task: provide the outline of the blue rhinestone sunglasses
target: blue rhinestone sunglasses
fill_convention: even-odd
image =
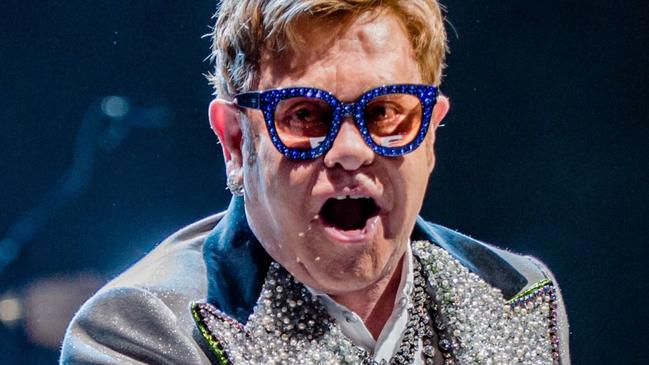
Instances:
[[[235,96],[236,103],[241,107],[262,110],[268,132],[275,147],[288,158],[296,160],[303,160],[316,158],[326,153],[331,148],[344,119],[351,115],[365,142],[375,153],[384,156],[400,156],[414,151],[424,140],[429,127],[433,108],[438,94],[438,89],[433,85],[410,84],[383,85],[367,91],[353,102],[347,103],[341,101],[327,91],[306,87],[294,87],[242,93]]]

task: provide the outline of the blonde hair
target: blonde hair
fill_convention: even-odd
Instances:
[[[285,48],[294,49],[299,46],[299,36],[296,26],[303,17],[338,18],[382,8],[391,10],[400,18],[407,32],[417,59],[424,82],[440,85],[447,48],[447,41],[441,5],[435,0],[221,0],[212,35],[212,49],[211,58],[215,65],[214,73],[208,74],[208,79],[215,89],[215,94],[221,98],[230,99],[238,93],[251,90],[255,85],[258,76],[260,59],[264,51],[278,52]]]

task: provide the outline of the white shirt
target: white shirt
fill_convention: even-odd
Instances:
[[[408,317],[407,308],[411,300],[411,295],[414,288],[413,259],[410,243],[408,243],[403,263],[400,283],[398,288],[393,311],[382,330],[379,337],[375,340],[360,317],[347,307],[336,302],[327,294],[306,286],[312,294],[320,298],[330,316],[335,319],[344,334],[355,344],[363,348],[373,355],[374,360],[378,362],[384,359],[389,362],[390,358],[397,352],[407,325]],[[422,344],[420,339],[414,358],[414,365],[424,365],[421,352]]]

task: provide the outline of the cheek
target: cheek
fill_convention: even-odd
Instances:
[[[399,170],[399,178],[400,183],[396,188],[397,201],[401,209],[399,210],[401,222],[413,223],[422,206],[430,175],[435,163],[435,157],[433,149],[433,138],[427,138],[417,150],[405,157],[404,161]],[[402,227],[398,228],[407,230],[411,227]]]
[[[267,212],[272,210],[275,221],[295,220],[294,215],[299,215],[297,207],[301,207],[309,186],[309,179],[313,173],[310,165],[297,163],[289,160],[278,151],[263,130],[257,138],[253,139],[254,145],[245,150],[254,150],[256,157],[243,156],[247,160],[253,161],[245,166],[244,175],[246,182],[246,187],[250,186],[249,196],[252,204]],[[291,205],[291,209],[282,209]],[[291,202],[295,205],[287,204],[286,202]]]
[[[268,199],[273,196],[272,190],[275,184],[273,171],[275,171],[277,163],[273,157],[274,151],[270,150],[264,134],[264,131],[259,130],[259,124],[247,125],[249,127],[245,129],[242,149],[244,164],[244,177],[247,203],[251,206],[255,206],[255,209],[266,209],[272,204]]]

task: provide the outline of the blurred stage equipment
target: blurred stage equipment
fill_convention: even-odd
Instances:
[[[59,347],[68,324],[83,302],[95,292],[106,281],[103,277],[90,273],[79,273],[77,274],[43,278],[32,281],[28,286],[17,291],[12,290],[0,295],[0,323],[10,329],[19,328],[23,329],[28,339],[32,342],[56,351]]]
[[[73,163],[58,181],[35,207],[18,219],[10,226],[4,237],[0,241],[0,276],[11,263],[18,258],[23,248],[38,232],[41,228],[56,212],[60,207],[81,195],[86,189],[92,177],[96,154],[98,149],[108,153],[115,151],[134,128],[157,129],[168,126],[171,122],[173,117],[171,111],[165,105],[159,105],[147,107],[134,105],[124,96],[107,96],[92,103],[85,114],[77,134],[74,150]]]
[[[0,322],[5,326],[11,328],[15,326],[23,317],[23,312],[24,312],[22,303],[18,297],[13,293],[9,292],[0,297]]]

